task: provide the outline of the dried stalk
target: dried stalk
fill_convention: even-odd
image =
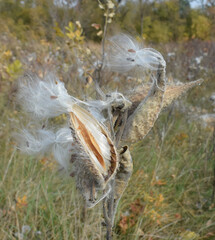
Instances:
[[[98,65],[93,74],[93,79],[95,83],[96,91],[96,96],[98,100],[99,96],[103,99],[105,98],[105,94],[103,92],[100,87],[100,83],[102,79],[102,77],[101,72],[104,64],[105,54],[105,42],[107,34],[108,24],[107,18],[109,10],[107,10],[107,12],[104,23],[104,32],[102,40],[102,51],[101,49],[102,55],[102,59],[100,64]]]
[[[108,211],[107,202],[108,201],[106,197],[103,201],[103,213],[105,222],[104,226],[105,224],[106,230],[106,238],[107,240],[111,240],[112,238],[112,228],[111,221],[108,215]]]
[[[109,188],[110,186],[111,190],[107,197],[103,199],[103,213],[105,222],[106,230],[106,238],[107,240],[111,240],[112,238],[113,219],[114,199],[114,193],[115,179],[113,178],[110,182],[108,186]],[[104,100],[106,97],[104,93],[100,87],[100,84],[102,79],[101,72],[104,64],[105,54],[105,42],[107,33],[107,29],[108,25],[107,18],[108,14],[106,14],[104,26],[104,32],[102,42],[102,58],[101,62],[95,70],[93,74],[93,79],[95,83],[96,92],[96,96],[98,100],[99,96]],[[108,113],[108,118],[110,126],[112,140],[114,141],[116,136],[115,136],[113,123],[112,119],[112,115],[111,113],[112,109],[108,108],[107,115]]]
[[[214,203],[215,195],[215,159],[214,161],[213,172],[213,177],[212,188],[213,190],[212,189],[211,203]],[[212,156],[215,156],[215,125],[213,128],[212,144]]]

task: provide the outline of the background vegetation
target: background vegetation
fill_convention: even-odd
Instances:
[[[115,10],[114,23],[111,28],[114,33],[120,29],[127,31],[132,34],[136,34],[148,41],[157,43],[159,42],[184,41],[196,38],[203,40],[211,40],[215,38],[215,4],[213,0],[203,1],[196,1],[200,8],[191,8],[189,0],[152,1],[146,0],[119,0],[115,2]],[[62,30],[67,26],[70,21],[75,21],[79,20],[82,24],[85,36],[89,39],[100,40],[93,29],[92,24],[95,23],[104,25],[103,15],[97,1],[89,0],[78,0],[74,1],[70,0],[59,1],[47,0],[2,0],[0,3],[0,32],[9,32],[18,39],[28,41],[33,38],[39,39],[44,38],[50,41],[55,39],[53,28],[58,24]]]
[[[185,0],[157,1],[116,1],[108,29],[109,36],[122,30],[130,33],[148,46],[158,49],[167,61],[167,76],[169,82],[183,82],[195,80],[201,77],[205,79],[205,83],[191,92],[164,112],[154,128],[146,138],[132,147],[132,152],[135,169],[127,190],[121,201],[116,220],[115,239],[142,239],[153,240],[162,239],[181,240],[202,239],[215,239],[215,205],[211,200],[214,175],[213,166],[215,162],[213,136],[213,126],[207,125],[202,126],[200,115],[213,112],[213,106],[209,99],[215,88],[214,78],[215,74],[215,2],[211,0],[203,3],[196,9],[190,7],[190,2]],[[94,86],[91,75],[100,57],[100,48],[104,24],[104,12],[96,0],[63,1],[41,0],[0,0],[0,9],[0,140],[0,239],[103,239],[105,231],[101,225],[102,212],[101,206],[85,211],[83,203],[72,178],[61,175],[52,161],[52,156],[37,158],[23,156],[16,150],[12,134],[29,121],[20,111],[14,100],[17,87],[16,79],[26,71],[34,71],[42,77],[47,71],[54,71],[70,90],[70,94],[83,99],[94,96]],[[126,93],[132,80],[126,77],[119,82],[119,76],[106,72],[107,82],[103,88],[105,92],[117,89]],[[62,118],[53,119],[53,124],[59,124],[66,119]]]

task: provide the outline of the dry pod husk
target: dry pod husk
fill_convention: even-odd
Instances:
[[[116,172],[118,165],[118,155],[115,147],[107,131],[104,126],[97,121],[90,113],[78,105],[77,104],[73,106],[73,112],[70,113],[71,125],[75,132],[77,137],[78,142],[81,144],[86,155],[86,156],[81,162],[76,161],[76,165],[77,185],[81,191],[85,198],[89,207],[96,203],[96,194],[98,190],[104,190],[109,182],[114,176]]]
[[[166,89],[164,95],[162,110],[167,107],[175,100],[179,98],[189,90],[194,87],[202,84],[204,80],[202,79],[201,79],[187,83],[173,84],[168,84],[166,85]],[[150,89],[150,86],[139,86],[131,92],[128,96],[128,98],[131,102],[132,103],[132,107],[129,110],[129,115],[131,115],[136,109],[140,102],[146,98],[147,94]]]
[[[128,118],[127,122],[125,126],[125,130],[122,137],[123,139],[130,142],[134,142],[143,139],[148,133],[153,126],[155,122],[157,119],[162,107],[164,97],[166,81],[165,76],[165,68],[160,68],[157,72],[157,77],[153,86],[150,90],[149,93]]]

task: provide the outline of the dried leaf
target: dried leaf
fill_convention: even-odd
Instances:
[[[180,213],[176,213],[175,216],[176,219],[181,219],[182,217]]]
[[[93,27],[97,30],[99,30],[101,27],[101,25],[96,23],[91,24],[92,28]]]
[[[143,213],[142,212],[144,211],[144,206],[141,202],[140,199],[137,199],[132,203],[130,205],[131,212],[135,215],[139,215]]]
[[[80,21],[77,21],[75,22],[78,28],[81,28],[81,24]]]
[[[122,216],[120,221],[119,224],[118,224],[122,232],[125,234],[128,228],[128,217],[126,216]]]
[[[22,208],[26,206],[27,206],[28,202],[27,204],[27,197],[25,194],[22,198],[18,197],[16,201],[16,207],[18,208]]]
[[[103,33],[103,31],[101,29],[97,34],[97,36],[101,36]]]
[[[108,17],[113,18],[115,14],[114,12],[110,13],[109,13]]]
[[[109,9],[113,9],[114,7],[114,3],[110,0],[108,0],[107,5],[107,6]]]
[[[104,9],[104,6],[101,4],[99,4],[99,8]]]
[[[158,185],[156,186],[162,186],[166,185],[166,182],[160,179],[158,180],[157,180],[153,182],[152,181],[152,186]]]

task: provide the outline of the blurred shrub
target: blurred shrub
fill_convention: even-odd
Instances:
[[[192,18],[192,33],[193,33],[192,37],[194,38],[198,38],[204,40],[205,40],[209,39],[210,35],[211,26],[210,21],[207,17],[203,15],[199,15],[198,13],[194,12],[193,11]]]
[[[18,77],[18,76],[22,71],[22,63],[18,60],[16,60],[7,66],[6,67],[6,71],[9,75],[11,80],[13,80]]]
[[[121,4],[121,1],[115,1],[115,9],[114,24],[109,25],[109,31],[114,32],[121,28],[132,34],[138,34],[144,37],[147,41],[158,42],[181,41],[193,38],[198,38],[203,40],[214,39],[215,35],[214,29],[215,23],[214,14],[214,6],[206,5],[204,9],[192,9],[188,0],[170,1],[135,1],[129,0]],[[71,4],[71,1],[59,1],[58,5],[55,0],[44,0],[32,1],[30,0],[20,1],[5,0],[0,2],[0,32],[6,31],[11,33],[19,39],[28,41],[30,37],[34,39],[41,38],[45,38],[50,41],[56,40],[53,34],[53,28],[57,22],[60,29],[65,33],[65,27],[69,22],[79,20],[83,28],[86,38],[96,41],[101,41],[92,24],[100,24],[102,30],[104,22],[104,16],[102,11],[99,7],[98,2],[93,0],[77,0],[76,3]]]

